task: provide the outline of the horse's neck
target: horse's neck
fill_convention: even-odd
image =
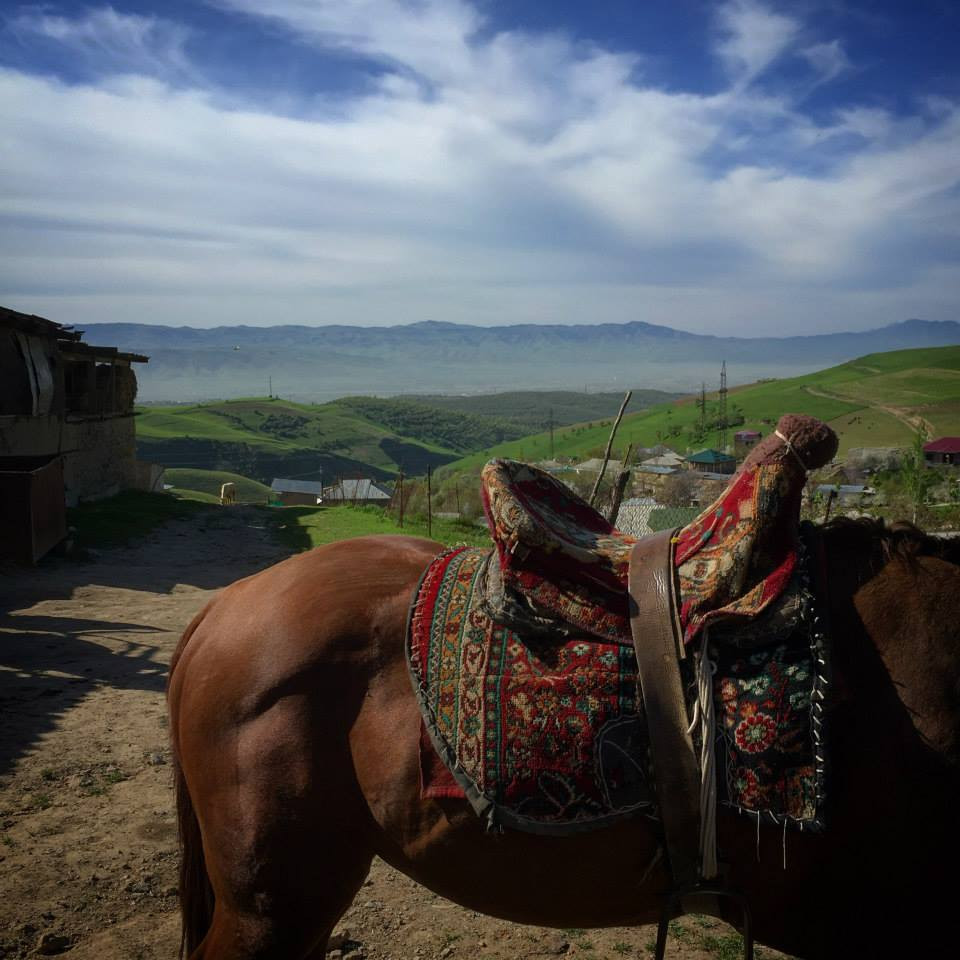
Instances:
[[[859,541],[836,531],[827,533],[827,578],[833,654],[837,683],[835,695],[840,704],[852,704],[871,728],[886,728],[903,746],[914,745],[919,750],[932,751],[948,763],[960,759],[960,567],[934,556],[887,557],[880,543]]]

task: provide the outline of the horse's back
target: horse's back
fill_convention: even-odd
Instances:
[[[396,645],[396,627],[401,624],[421,572],[442,546],[425,539],[395,536],[376,536],[336,542],[292,557],[225,588],[202,611],[186,631],[174,659],[169,687],[173,722],[184,712],[183,698],[188,698],[192,710],[200,709],[199,701],[212,694],[220,707],[232,699],[231,720],[237,720],[278,687],[314,671],[326,661],[365,660],[399,656],[399,649],[382,650],[382,640]]]

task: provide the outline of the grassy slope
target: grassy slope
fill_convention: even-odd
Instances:
[[[960,346],[876,353],[826,370],[795,378],[758,383],[729,391],[729,411],[741,410],[745,423],[736,429],[757,429],[766,433],[784,412],[807,413],[830,422],[840,435],[841,453],[852,447],[909,444],[913,431],[891,413],[873,405],[881,403],[905,414],[918,414],[935,425],[937,433],[960,435]],[[622,450],[628,442],[649,447],[661,441],[681,451],[717,443],[715,434],[701,444],[691,444],[688,437],[699,413],[692,397],[625,416],[617,437],[617,449]],[[534,460],[549,456],[549,436],[544,432],[482,451],[444,467],[444,471],[474,473],[492,456]],[[571,426],[554,431],[555,455],[580,458],[606,443],[609,426]],[[672,426],[681,428],[681,435],[667,438]],[[708,405],[716,402],[716,394],[708,396]]]
[[[280,539],[291,546],[306,549],[339,540],[374,534],[393,534],[424,537],[428,535],[426,522],[408,518],[401,529],[394,519],[378,507],[356,507],[345,505],[327,508],[296,507],[276,508],[270,511],[273,520],[278,523]],[[485,528],[438,519],[433,522],[431,536],[433,540],[450,545],[462,543],[483,546],[491,544]]]
[[[551,419],[555,425],[566,425],[614,417],[619,409],[624,392],[607,392],[589,393],[573,391],[544,391],[514,391],[483,395],[453,396],[421,395],[411,398],[426,404],[450,410],[499,418],[526,425],[525,433],[545,427]],[[635,389],[631,403],[634,410],[673,400],[680,395],[657,390]]]
[[[389,441],[412,444],[435,453],[456,456],[457,451],[447,449],[430,440],[404,434],[374,422],[339,402],[320,405],[306,405],[283,400],[243,399],[182,407],[151,407],[138,410],[137,429],[138,439],[162,441],[186,437],[222,442],[242,443],[267,453],[277,454],[311,451],[338,454],[388,470],[398,467],[391,455]]]
[[[224,510],[237,509],[210,502],[209,495],[190,493],[183,497],[177,495],[127,491],[105,500],[81,505],[68,511],[69,524],[76,528],[78,545],[85,548],[113,547],[142,537],[165,522],[176,518],[195,517],[199,521],[215,522]],[[260,517],[274,528],[278,539],[296,549],[305,549],[339,540],[374,534],[392,534],[427,537],[426,522],[408,519],[402,529],[379,508],[344,506],[328,508],[296,507],[277,508],[255,507]],[[488,546],[490,541],[485,528],[436,519],[432,528],[432,539],[447,545],[463,543]]]
[[[173,468],[165,470],[165,479],[179,491],[197,492],[213,496],[219,503],[219,495],[222,484],[230,482],[235,484],[237,498],[242,501],[263,501],[272,493],[269,486],[231,472],[188,468]]]

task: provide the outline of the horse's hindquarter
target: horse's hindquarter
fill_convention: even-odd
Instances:
[[[284,875],[296,875],[298,888],[304,888],[302,859],[319,863],[323,871],[349,871],[348,861],[356,861],[361,879],[372,854],[378,855],[441,894],[480,911],[507,918],[559,926],[598,926],[653,919],[666,881],[657,843],[645,820],[565,838],[487,833],[465,801],[420,800],[419,770],[420,717],[404,657],[406,615],[419,577],[440,546],[421,540],[387,537],[347,541],[297,556],[227,588],[206,610],[180,654],[170,684],[173,735],[203,832],[211,879],[219,895],[246,885],[251,891],[285,889]]]

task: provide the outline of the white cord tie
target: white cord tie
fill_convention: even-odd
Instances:
[[[804,473],[805,474],[809,472],[807,465],[806,465],[790,439],[783,434],[777,429],[774,430],[774,435],[783,441],[787,450],[794,456]]]

